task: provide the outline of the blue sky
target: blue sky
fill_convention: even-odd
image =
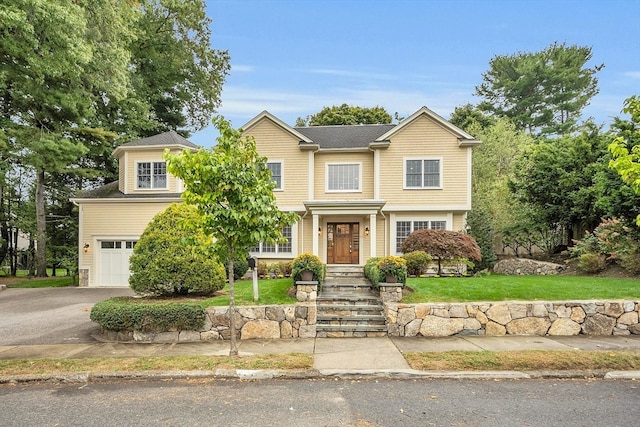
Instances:
[[[425,105],[447,119],[457,106],[480,101],[473,94],[493,56],[522,52],[536,52],[556,42],[592,47],[593,57],[588,66],[604,64],[605,68],[597,74],[600,92],[584,111],[584,117],[592,117],[607,130],[613,116],[621,116],[622,101],[632,95],[640,93],[640,0],[448,0],[307,0],[207,0],[207,15],[212,19],[212,43],[215,48],[230,51],[232,69],[223,88],[220,112],[238,128],[265,109],[292,126],[297,117],[313,114],[325,107],[345,103],[364,107],[383,106],[392,116],[396,112],[405,117]],[[217,131],[210,127],[194,134],[189,140],[203,146],[213,146]]]

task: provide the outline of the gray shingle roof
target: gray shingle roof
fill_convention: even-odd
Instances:
[[[166,146],[179,145],[194,148],[200,148],[174,131],[169,131],[163,133],[140,139],[121,145],[120,147],[150,146]]]
[[[106,184],[95,189],[85,191],[78,193],[75,199],[136,199],[145,198],[143,199],[162,198],[180,198],[180,193],[164,193],[160,194],[156,193],[130,194],[124,194],[119,189],[119,181],[115,181],[108,184]]]
[[[294,127],[294,129],[307,137],[320,146],[321,149],[350,148],[366,148],[379,137],[383,135],[397,125],[391,124],[375,124],[373,125],[347,125],[325,126]]]

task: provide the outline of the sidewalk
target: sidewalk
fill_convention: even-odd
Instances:
[[[410,369],[402,354],[406,352],[480,351],[564,350],[615,350],[640,351],[640,336],[575,336],[565,337],[503,336],[499,337],[473,336],[437,338],[403,338],[393,337],[371,338],[325,338],[285,340],[262,340],[238,341],[239,355],[266,354],[302,353],[314,355],[314,369],[301,376],[369,376],[402,377],[414,376],[427,377],[451,377],[530,378],[532,373],[510,372],[423,372]],[[203,343],[160,344],[156,343],[104,343],[10,346],[0,346],[0,360],[16,359],[167,356],[190,355],[226,356],[229,352],[229,341],[215,341]],[[287,373],[270,371],[232,372],[210,373],[209,376],[260,378],[287,377]],[[620,373],[610,373],[609,377],[640,378],[640,371]],[[187,377],[193,377],[196,373],[182,373]],[[0,378],[0,384],[9,380]],[[140,378],[140,373],[135,373],[135,378]],[[89,376],[96,379],[96,372]],[[177,378],[174,371],[170,377]],[[197,376],[207,376],[205,372]]]

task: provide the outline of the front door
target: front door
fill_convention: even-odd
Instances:
[[[359,223],[329,223],[327,226],[327,264],[359,264]]]

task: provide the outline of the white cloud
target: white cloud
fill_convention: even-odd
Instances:
[[[252,72],[255,70],[253,66],[247,65],[236,65],[232,64],[231,69],[232,72],[236,71],[237,72]]]
[[[359,71],[353,71],[341,69],[320,68],[318,69],[311,69],[301,70],[304,72],[309,72],[313,74],[319,74],[335,76],[342,77],[346,77],[362,79],[387,80],[392,80],[397,78],[397,76],[389,74],[383,73],[375,73]]]
[[[640,79],[640,71],[631,71],[623,73],[624,76],[633,79]]]

